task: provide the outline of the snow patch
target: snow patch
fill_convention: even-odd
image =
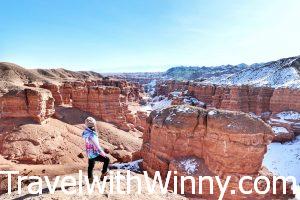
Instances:
[[[169,100],[169,99],[165,97],[165,98],[159,101],[153,102],[151,104],[152,110],[161,110],[170,106],[171,106],[172,100]],[[155,100],[154,98],[153,101]]]
[[[268,146],[268,150],[264,157],[263,164],[265,166],[275,175],[279,175],[287,177],[288,176],[293,176],[295,177],[298,184],[299,184],[300,178],[300,172],[299,168],[300,164],[300,136],[298,136],[294,141],[281,144],[282,143],[272,143]]]
[[[192,158],[188,158],[190,159],[186,159],[179,162],[180,166],[181,167],[189,174],[193,174],[197,169],[198,165],[196,159]]]
[[[139,159],[141,160],[138,160],[126,163],[120,163],[112,164],[110,167],[114,169],[121,169],[128,170],[139,173],[142,171],[140,168],[139,164],[143,161],[143,159]]]
[[[289,133],[289,132],[286,128],[282,127],[279,127],[276,126],[272,127],[273,132],[277,135],[281,133]]]
[[[217,114],[217,111],[213,110],[212,110],[208,112],[208,115],[212,115],[210,116]]]
[[[282,112],[275,115],[281,119],[288,120],[300,120],[300,113],[293,111],[286,111]]]
[[[179,97],[182,93],[183,92],[175,91],[173,92],[170,93],[170,94],[175,97]]]
[[[189,108],[190,107],[183,105],[181,105],[177,107],[177,111],[180,112],[186,113],[193,112],[193,109]]]

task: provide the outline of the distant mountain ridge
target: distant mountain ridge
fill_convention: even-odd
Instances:
[[[224,65],[212,67],[184,67],[186,66],[173,67],[169,69],[164,73],[163,73],[161,78],[167,80],[187,80],[204,83],[208,83],[226,85],[254,85],[258,86],[281,87],[285,87],[300,88],[300,56],[294,56],[296,57],[283,58],[276,61],[272,61],[265,63],[255,63],[251,65],[247,65],[243,63],[238,65]]]
[[[240,64],[242,65],[235,65],[237,66],[229,65],[224,65],[212,67],[208,67],[204,66],[200,67],[194,66],[185,67],[185,66],[174,67],[169,69],[164,73],[163,77],[167,79],[169,78],[173,79],[182,80],[195,80],[199,79],[200,80],[204,80],[209,78],[226,74],[230,74],[235,73],[244,69],[249,66],[245,64]]]

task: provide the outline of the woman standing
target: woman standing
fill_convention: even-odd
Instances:
[[[96,131],[96,121],[93,117],[88,117],[85,121],[86,129],[83,131],[82,136],[83,137],[85,141],[86,151],[88,158],[88,173],[89,183],[93,182],[93,169],[96,161],[103,162],[102,174],[101,175],[101,180],[103,180],[105,176],[107,176],[108,172],[107,174],[108,166],[110,161],[108,157],[104,151],[100,146],[97,132]],[[109,181],[109,179],[106,180]]]

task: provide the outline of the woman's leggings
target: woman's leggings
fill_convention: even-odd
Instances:
[[[101,155],[98,156],[94,158],[90,159],[89,158],[88,169],[88,178],[92,178],[93,176],[93,170],[95,163],[95,161],[99,161],[105,163],[103,164],[102,173],[106,173],[107,171],[110,160],[108,157],[105,157]]]

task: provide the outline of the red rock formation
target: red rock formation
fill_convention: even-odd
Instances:
[[[122,105],[120,101],[120,89],[116,87],[102,87],[83,87],[73,90],[72,94],[73,106],[82,110],[89,112],[103,120],[107,122],[114,123],[122,129],[128,131],[129,128],[126,122],[125,112],[124,111]]]
[[[101,80],[79,81],[69,82],[65,82],[60,85],[49,83],[45,83],[39,87],[49,90],[52,94],[55,100],[55,105],[72,105],[77,108],[91,113],[97,116],[103,120],[107,122],[111,122],[115,124],[125,130],[129,130],[130,128],[127,124],[125,115],[129,114],[127,102],[130,101],[140,101],[140,89],[139,85],[121,80],[115,80],[103,79]],[[128,117],[129,123],[136,124],[132,120]],[[140,125],[137,126],[141,129]]]
[[[97,85],[110,86],[119,87],[121,91],[121,94],[125,96],[126,100],[133,101],[138,101],[140,98],[140,93],[142,90],[141,86],[139,84],[135,83],[131,83],[124,80],[114,79],[105,78],[101,80],[99,80],[97,81]]]
[[[44,84],[40,86],[40,87],[51,91],[52,95],[55,100],[55,105],[61,105],[63,103],[62,98],[62,96],[60,92],[60,86],[55,84],[49,83],[44,83]]]
[[[274,89],[273,88],[265,87],[253,87],[249,86],[249,111],[254,113],[257,114],[261,114],[267,112],[271,111],[270,106],[270,100],[273,94]]]
[[[299,102],[300,96],[300,91],[299,89],[283,88],[277,88],[279,89],[275,89],[271,99],[270,102],[270,109],[273,113],[277,113],[279,112],[292,110],[295,111],[300,112],[300,100]]]
[[[229,188],[234,189],[238,189],[238,179],[243,175],[254,177],[258,176],[264,155],[267,149],[267,145],[271,142],[273,135],[271,128],[261,120],[244,113],[238,112],[215,110],[206,111],[200,108],[185,106],[177,106],[165,109],[157,113],[154,110],[149,117],[149,130],[143,135],[143,145],[141,153],[143,158],[143,168],[153,175],[155,171],[160,171],[165,178],[168,170],[177,171],[179,176],[184,175],[188,175],[196,177],[200,175],[213,176],[218,175],[221,179],[229,175],[235,178],[230,183]],[[196,197],[213,199],[217,196],[210,196],[207,192],[209,187],[204,187],[204,194]],[[187,162],[193,162],[196,166],[194,170],[187,170],[185,166]],[[241,194],[236,194],[234,198],[240,199],[247,197]],[[233,197],[230,193],[225,193],[225,199]],[[190,187],[186,187],[186,193],[191,194]],[[254,185],[251,183],[247,183],[249,188]],[[218,191],[215,184],[214,191]],[[218,192],[213,193],[218,196]],[[265,198],[265,196],[259,197],[257,198]]]
[[[270,100],[272,96],[274,89],[266,87],[255,87],[246,85],[240,86],[211,85],[205,84],[193,83],[185,82],[168,81],[160,83],[157,87],[157,95],[163,95],[168,96],[171,92],[178,91],[183,91],[188,90],[188,94],[194,97],[210,106],[217,108],[226,109],[235,111],[252,112],[256,114],[261,114],[261,113],[270,111]],[[180,104],[180,101],[177,102]],[[173,103],[176,104],[176,102]]]
[[[50,92],[46,90],[35,88],[18,88],[10,91],[0,96],[0,103],[1,107],[0,108],[1,118],[23,118],[28,117],[32,118],[39,123],[43,121],[54,114],[54,100]]]
[[[173,81],[168,81],[162,82],[156,85],[156,90],[155,88],[156,94],[157,96],[161,95],[168,96],[171,92],[178,91],[183,91],[188,90],[189,86],[189,82],[179,81],[171,80]]]
[[[147,120],[148,116],[149,115],[145,112],[139,111],[136,114],[136,121],[135,128],[140,131],[142,132],[146,132],[148,128]]]
[[[194,84],[190,84],[188,88],[189,93],[193,96],[199,100],[208,104],[212,104],[213,100],[213,95],[214,97],[216,87],[213,85],[204,85]]]
[[[71,83],[65,83],[61,86],[60,90],[63,104],[68,105],[72,104],[72,93],[73,87]]]
[[[246,86],[231,86],[233,87],[228,87],[228,88],[222,95],[222,99],[221,104],[219,108],[224,109],[232,110],[234,111],[238,111],[249,112],[248,101],[248,87]]]

